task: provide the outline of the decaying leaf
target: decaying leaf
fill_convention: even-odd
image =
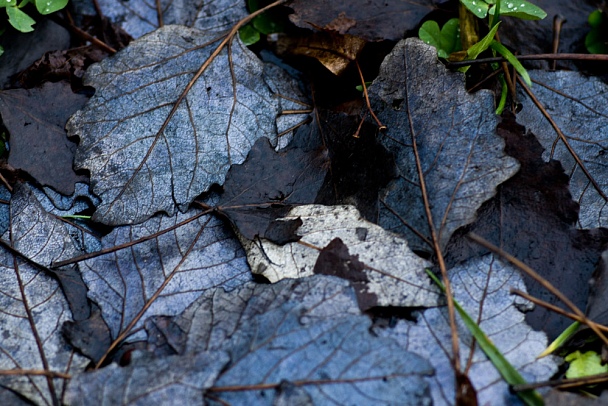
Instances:
[[[166,26],[134,42],[115,56],[90,67],[85,78],[85,84],[95,87],[97,91],[85,108],[74,115],[68,124],[69,133],[80,137],[81,141],[76,154],[75,167],[89,169],[94,192],[103,200],[92,219],[111,225],[128,224],[140,222],[161,211],[173,214],[176,208],[184,211],[192,201],[214,183],[222,184],[229,166],[243,162],[255,140],[267,136],[273,145],[285,146],[290,137],[276,137],[284,128],[277,128],[276,119],[283,109],[298,109],[297,104],[284,98],[299,99],[298,95],[276,93],[287,89],[288,76],[276,67],[262,64],[237,38],[232,44],[230,62],[225,48],[211,64],[188,93],[167,125],[162,127],[174,104],[194,74],[217,46],[219,41],[215,35],[179,26]]]
[[[338,237],[348,249],[348,254],[358,257],[358,261],[364,264],[358,294],[360,298],[366,298],[360,305],[364,310],[376,306],[436,306],[438,302],[438,291],[423,270],[431,264],[412,253],[406,240],[363,219],[355,208],[348,206],[329,206],[307,205],[293,208],[283,220],[301,219],[302,224],[296,233],[302,237],[299,241],[280,246],[263,239],[254,241],[242,240],[253,272],[264,276],[272,282],[287,278],[299,278],[312,275],[319,257],[319,252]]]
[[[135,353],[129,366],[123,367],[113,364],[103,369],[88,373],[82,373],[72,378],[68,386],[65,400],[65,404],[73,406],[80,405],[102,404],[125,405],[168,405],[177,401],[182,404],[192,405],[201,403],[202,395],[206,389],[212,386],[221,370],[229,362],[229,357],[222,351],[212,353],[200,353],[183,357],[177,356],[155,359],[147,357],[143,354]]]
[[[323,148],[307,151],[297,147],[289,147],[276,153],[266,138],[261,138],[254,144],[244,164],[232,166],[227,174],[223,193],[218,204],[221,212],[226,215],[241,235],[250,240],[260,237],[281,244],[299,239],[294,232],[301,223],[298,219],[278,222],[277,218],[284,217],[294,205],[313,204],[326,175],[328,159],[326,152]]]
[[[159,28],[159,16],[165,25],[177,24],[217,33],[230,29],[234,24],[247,15],[247,12],[244,1],[236,0],[218,0],[212,1],[196,0],[192,1],[186,0],[144,0],[132,1],[110,0],[98,0],[99,6],[104,16],[108,18],[132,36],[136,38]],[[81,14],[96,15],[95,10],[89,2],[76,2]],[[156,5],[160,5],[160,16]]]
[[[284,395],[282,390],[275,391],[284,381],[309,383],[300,387],[315,404],[389,404],[420,405],[429,403],[426,385],[420,377],[432,372],[425,360],[404,351],[391,340],[378,339],[369,333],[370,319],[360,314],[353,291],[347,282],[336,278],[318,275],[308,278],[282,281],[271,285],[249,284],[231,292],[220,290],[207,292],[176,321],[188,335],[184,353],[204,351],[227,351],[231,359],[212,389],[212,396],[233,405],[271,405]],[[223,391],[222,387],[236,385],[245,390],[237,392]]]
[[[573,200],[568,188],[569,178],[558,161],[545,162],[542,158],[543,149],[533,133],[525,131],[524,127],[515,122],[515,117],[510,114],[504,114],[497,131],[506,141],[505,151],[520,162],[521,168],[517,174],[499,186],[497,195],[486,203],[478,210],[475,222],[456,231],[446,249],[446,261],[448,267],[475,256],[486,254],[487,250],[467,238],[468,232],[473,232],[506,251],[515,255],[556,287],[581,309],[585,308],[589,292],[589,280],[597,264],[598,259],[608,240],[608,229],[579,230],[575,228],[579,207]],[[526,322],[535,329],[544,331],[552,341],[572,322],[568,318],[537,305],[534,310],[526,313]],[[564,304],[542,286],[526,275],[522,275],[528,294],[563,308]]]
[[[10,134],[10,152],[8,162],[14,168],[23,170],[28,173],[42,185],[51,187],[65,195],[71,195],[74,191],[74,184],[86,180],[83,176],[76,175],[72,168],[76,144],[68,140],[64,128],[68,118],[85,104],[88,97],[72,93],[69,83],[64,82],[54,83],[46,82],[42,88],[5,90],[0,92],[0,110],[3,122]]]
[[[545,333],[535,331],[525,324],[523,311],[528,310],[531,304],[509,293],[510,287],[525,291],[523,282],[517,270],[490,255],[472,259],[450,270],[450,277],[454,296],[506,358],[526,380],[533,382],[549,379],[557,370],[556,358],[548,357],[537,360],[536,356],[546,348],[547,340]],[[435,376],[426,378],[430,385],[434,405],[454,405],[454,374],[451,363],[450,330],[446,307],[424,310],[418,317],[418,322],[399,321],[395,328],[374,330],[381,336],[393,337],[405,348],[428,359],[436,370]],[[518,404],[516,396],[511,393],[508,386],[495,368],[476,344],[468,329],[459,321],[458,331],[461,353],[461,362],[465,367],[471,359],[468,375],[477,392],[479,404],[506,405]]]
[[[369,1],[360,0],[354,1],[346,0],[316,0],[312,1],[294,0],[287,5],[294,10],[294,14],[290,15],[290,20],[299,27],[311,28],[310,23],[320,27],[333,28],[340,32],[358,36],[371,41],[384,40],[384,39],[396,41],[401,39],[407,31],[412,30],[417,26],[422,18],[443,1],[437,0],[423,0],[415,2],[407,1],[394,1],[390,2],[377,0]]]
[[[125,249],[81,262],[81,272],[89,290],[89,297],[100,306],[104,319],[110,328],[114,339],[129,324],[167,279],[171,279],[137,325],[142,325],[145,318],[155,315],[175,315],[180,313],[204,291],[219,286],[229,289],[239,286],[250,279],[249,270],[238,242],[222,222],[208,214],[179,227],[173,231]],[[197,212],[172,216],[157,216],[139,225],[118,227],[102,239],[103,248],[114,247],[151,235],[183,222]],[[133,340],[139,336],[129,338]]]
[[[396,176],[396,169],[392,154],[383,147],[377,140],[377,127],[369,122],[363,121],[360,117],[318,109],[311,123],[301,126],[294,135],[294,142],[301,140],[308,140],[311,148],[315,143],[328,149],[330,168],[315,203],[327,205],[346,204],[355,205],[363,217],[369,221],[376,222],[378,214],[378,193]]]
[[[71,319],[71,312],[57,281],[40,268],[13,255],[4,248],[0,248],[0,259],[2,274],[0,281],[0,329],[2,336],[0,344],[0,370],[19,369],[42,370],[66,373],[83,369],[87,361],[69,350],[61,333],[61,324]],[[13,247],[39,264],[47,265],[55,260],[68,258],[78,253],[61,221],[44,212],[27,186],[17,185],[11,203],[11,222],[9,230],[2,237],[4,241],[11,241]],[[4,376],[0,378],[0,385],[10,388],[36,404],[58,404],[66,380],[24,375]]]
[[[604,196],[608,195],[608,173],[605,168],[608,150],[608,140],[606,133],[608,126],[608,86],[599,79],[586,77],[574,72],[559,71],[555,72],[531,71],[531,77],[539,83],[532,90],[544,106],[567,138],[571,146],[580,158],[588,171],[598,184]],[[566,172],[570,177],[570,189],[574,200],[580,204],[578,227],[585,228],[608,227],[608,201],[600,195],[583,172],[547,120],[526,95],[522,94],[520,98],[523,105],[522,111],[517,115],[517,121],[534,133],[545,150],[543,157],[547,161],[551,159],[560,161]]]
[[[494,112],[493,94],[482,90],[471,96],[465,91],[463,74],[450,72],[437,60],[436,49],[417,39],[408,39],[398,43],[382,64],[379,75],[368,91],[380,121],[389,128],[381,137],[382,144],[393,153],[400,173],[398,179],[390,183],[381,199],[384,206],[380,211],[379,225],[387,229],[404,234],[412,248],[429,251],[430,247],[420,236],[431,241],[412,144],[415,137],[433,219],[440,245],[443,249],[453,232],[474,220],[476,211],[483,202],[494,196],[496,186],[516,173],[519,167],[517,161],[503,153],[504,142],[496,133],[497,119]]]
[[[341,75],[347,68],[358,56],[367,42],[363,39],[352,35],[340,35],[331,31],[320,31],[307,36],[301,37],[279,36],[275,44],[276,52],[282,56],[303,56],[316,59],[331,72],[335,75]]]

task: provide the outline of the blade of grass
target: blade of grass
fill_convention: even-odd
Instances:
[[[455,298],[454,301],[454,306],[464,323],[478,343],[480,347],[508,384],[513,385],[524,385],[526,382],[516,369],[511,365],[495,346],[475,321],[468,314]],[[526,405],[535,406],[540,406],[544,405],[544,401],[538,392],[531,390],[516,393]],[[440,289],[445,292],[445,288],[439,279],[431,271],[427,269],[427,273]]]
[[[537,358],[541,358],[551,354],[558,348],[564,344],[577,330],[582,323],[575,321],[560,334],[542,353],[537,356]]]
[[[497,41],[493,41],[490,45],[490,47],[501,55],[511,64],[523,79],[528,86],[531,86],[532,82],[530,77],[527,71],[515,56],[505,47]]]

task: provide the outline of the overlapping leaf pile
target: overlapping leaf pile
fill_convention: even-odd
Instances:
[[[167,23],[178,22],[143,36],[118,55],[90,68],[85,82],[96,89],[95,96],[68,123],[70,135],[80,138],[74,166],[90,171],[94,220],[114,227],[103,236],[63,223],[41,204],[42,193],[22,184],[12,193],[1,253],[5,276],[1,284],[1,368],[45,371],[46,375],[0,376],[0,387],[40,404],[168,404],[178,396],[185,402],[211,401],[232,404],[453,404],[454,389],[449,330],[439,291],[424,273],[433,263],[417,255],[433,252],[420,186],[424,180],[441,250],[456,250],[449,240],[460,237],[457,230],[475,226],[477,214],[493,203],[498,186],[519,171],[518,161],[507,154],[490,93],[466,94],[462,74],[448,72],[437,60],[434,49],[416,40],[401,40],[385,60],[369,92],[374,110],[389,129],[374,139],[351,139],[351,133],[338,133],[363,158],[369,151],[395,158],[394,178],[371,205],[360,191],[338,192],[340,177],[361,175],[334,171],[343,139],[313,139],[324,135],[306,128],[292,136],[290,128],[307,118],[303,115],[281,116],[283,110],[295,110],[306,102],[297,82],[278,67],[263,62],[236,39],[216,56],[186,93],[182,93],[218,45],[218,30],[230,26],[245,12],[240,2],[226,2],[225,15],[211,9],[214,2],[160,2]],[[531,380],[549,379],[557,368],[555,359],[534,360],[547,338],[524,323],[523,311],[530,305],[507,294],[511,286],[526,291],[519,273],[490,255],[468,259],[449,270],[457,299],[520,372]],[[459,326],[463,363],[482,402],[513,403],[513,396],[464,328]],[[133,21],[146,22],[131,33],[137,37],[155,28],[155,2],[107,2],[99,4],[128,28]],[[588,140],[572,137],[590,148],[582,156],[601,179],[600,155],[605,148],[591,128]],[[373,324],[366,312],[417,307],[412,320]],[[600,201],[580,221],[581,227],[602,225],[604,202]],[[538,126],[539,118],[522,116],[547,148],[555,137]],[[577,87],[594,97],[603,92],[603,85],[578,78]],[[85,359],[72,348],[95,361],[122,361],[85,373]],[[341,203],[352,201],[360,206],[322,206],[331,190]],[[71,211],[83,202],[80,190],[60,208]],[[580,114],[606,115],[596,104],[581,104]],[[586,213],[588,186],[583,179],[577,197]],[[316,115],[316,119],[343,123],[335,113]],[[90,254],[76,265],[64,265],[84,253]],[[297,1],[295,19],[306,16]],[[252,272],[269,283],[253,282]],[[425,10],[436,2],[411,7]],[[558,148],[553,156],[566,160]]]

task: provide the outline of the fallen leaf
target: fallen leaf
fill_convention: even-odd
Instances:
[[[18,185],[11,200],[11,227],[2,237],[4,241],[10,241],[14,249],[31,259],[33,263],[24,261],[4,248],[0,248],[0,260],[3,276],[0,280],[0,306],[3,310],[0,314],[0,329],[2,336],[0,347],[0,370],[23,369],[69,373],[83,369],[88,361],[69,350],[61,333],[61,323],[72,319],[71,312],[57,281],[34,263],[49,265],[52,261],[74,256],[77,252],[67,231],[61,222],[45,212],[26,186]],[[13,375],[0,375],[0,384],[18,393],[36,404],[59,404],[66,380],[48,378],[41,376]]]
[[[180,357],[176,356],[156,359],[136,354],[130,366],[123,367],[113,364],[103,369],[87,373],[82,373],[73,377],[68,385],[65,400],[66,405],[112,404],[117,405],[167,405],[175,402],[179,398],[179,403],[191,405],[201,403],[202,395],[206,389],[212,386],[224,366],[230,360],[224,352],[210,352]]]
[[[54,83],[46,82],[43,87],[27,90],[19,89],[0,91],[0,112],[3,122],[10,134],[10,150],[8,162],[12,167],[26,171],[43,186],[49,186],[65,195],[71,195],[74,191],[74,183],[85,181],[85,177],[76,175],[72,167],[76,145],[67,138],[64,128],[69,117],[86,103],[87,97],[72,92],[69,84],[62,82]]]
[[[212,388],[209,398],[218,398],[232,405],[273,405],[277,398],[285,397],[283,382],[307,382],[299,396],[312,399],[313,404],[325,404],[330,401],[339,404],[393,404],[396,400],[401,404],[427,404],[429,400],[426,386],[420,376],[431,373],[427,361],[401,349],[391,340],[378,339],[369,333],[371,321],[365,316],[360,315],[353,292],[347,282],[336,278],[317,275],[313,277],[296,280],[285,280],[273,285],[247,284],[231,293],[220,290],[206,293],[177,320],[188,336],[184,354],[202,351],[227,351],[232,358]],[[222,387],[236,385],[244,389],[238,392],[223,391]],[[283,390],[274,390],[283,384]]]
[[[517,161],[503,153],[504,142],[496,133],[497,118],[494,112],[494,95],[482,90],[471,96],[465,91],[463,74],[449,72],[437,59],[436,49],[417,39],[408,39],[398,43],[382,64],[379,75],[369,89],[373,107],[382,123],[389,129],[379,137],[386,149],[394,153],[400,177],[390,183],[381,198],[379,225],[387,229],[405,235],[412,249],[432,251],[427,242],[431,240],[411,138],[415,136],[434,226],[440,247],[444,249],[454,230],[474,221],[477,209],[495,194],[495,187],[516,173],[519,168]]]
[[[273,149],[267,138],[257,139],[244,163],[240,165],[233,165],[226,176],[223,193],[218,204],[220,212],[226,215],[238,232],[246,238],[252,240],[258,237],[268,239],[278,244],[282,244],[299,239],[294,233],[301,223],[297,220],[276,222],[277,218],[285,216],[294,205],[313,203],[324,180],[327,170],[327,155],[323,148],[307,151],[297,147],[289,147],[278,152]]]
[[[76,154],[75,167],[90,170],[93,191],[103,200],[92,219],[110,225],[139,223],[157,212],[175,213],[176,208],[184,211],[195,198],[215,183],[222,184],[229,166],[243,162],[252,145],[259,137],[269,137],[273,145],[285,146],[291,137],[277,138],[284,128],[277,128],[276,118],[283,109],[294,109],[297,104],[284,98],[298,99],[302,96],[291,94],[278,94],[274,91],[287,89],[289,80],[286,74],[275,67],[265,66],[236,38],[231,48],[232,62],[228,61],[226,50],[222,51],[192,88],[162,133],[159,133],[173,105],[194,74],[217,46],[217,36],[179,26],[166,26],[134,42],[118,54],[90,67],[85,78],[85,84],[95,87],[97,91],[85,108],[74,115],[68,123],[69,134],[80,136],[81,141]]]
[[[311,23],[320,27],[328,27],[339,26],[346,33],[364,38],[370,41],[387,40],[399,41],[406,32],[415,28],[423,17],[435,9],[443,1],[429,0],[424,0],[416,2],[402,1],[389,2],[376,0],[370,1],[345,1],[317,0],[309,1],[295,0],[287,5],[295,11],[290,16],[290,20],[299,27],[306,28],[311,28]]]
[[[510,287],[525,291],[523,282],[517,270],[490,255],[471,259],[449,270],[452,289],[455,298],[513,366],[527,380],[533,382],[547,380],[557,371],[558,365],[554,357],[535,359],[547,346],[547,338],[544,333],[535,331],[525,324],[523,311],[529,310],[532,304],[509,293]],[[451,334],[446,308],[431,308],[419,313],[418,322],[401,321],[393,328],[373,330],[380,336],[394,338],[404,348],[428,359],[436,370],[435,376],[424,378],[429,382],[434,405],[454,405],[454,373],[451,361]],[[478,346],[468,330],[458,318],[461,363],[466,366],[470,359],[468,375],[477,392],[479,404],[505,405],[520,404],[516,396],[510,390],[508,385]]]
[[[174,230],[128,248],[81,262],[81,271],[89,292],[89,298],[100,306],[103,317],[110,329],[114,339],[125,329],[164,283],[169,282],[135,326],[142,326],[145,319],[153,315],[175,315],[181,312],[206,290],[219,286],[229,289],[234,289],[250,279],[249,269],[245,261],[244,254],[237,241],[221,221],[207,214]],[[118,227],[102,239],[102,248],[116,247],[154,234],[185,221],[199,212],[189,212],[171,217],[161,216],[154,217],[139,225]],[[142,337],[142,332],[128,338],[131,342]]]
[[[377,222],[378,214],[378,193],[396,176],[396,169],[392,154],[379,143],[376,136],[377,127],[359,117],[320,109],[314,117],[312,122],[299,128],[294,137],[294,142],[308,140],[312,145],[325,146],[329,153],[330,170],[314,203],[328,205],[355,205],[364,218],[372,222]]]
[[[46,52],[68,48],[70,44],[70,34],[67,29],[47,18],[43,18],[37,22],[35,31],[26,34],[13,30],[8,30],[5,34],[0,37],[0,45],[4,50],[2,63],[0,65],[0,88],[4,88],[9,83],[12,76],[25,69],[41,57]]]
[[[505,151],[520,162],[522,168],[516,175],[498,187],[497,195],[478,210],[476,221],[456,232],[446,250],[446,262],[449,266],[488,252],[488,251],[464,237],[470,232],[477,234],[521,260],[554,285],[581,309],[585,308],[589,291],[589,281],[604,246],[608,241],[608,230],[601,229],[589,230],[578,230],[574,227],[577,219],[578,205],[574,202],[568,188],[569,178],[558,161],[543,162],[543,149],[533,133],[526,131],[524,127],[516,123],[514,115],[505,114],[496,131],[506,140]],[[526,322],[536,330],[543,330],[552,341],[570,324],[570,320],[538,305],[533,311],[526,313]],[[557,298],[527,275],[523,275],[528,293],[560,307],[564,306]]]
[[[410,251],[406,240],[377,226],[361,218],[357,210],[350,206],[329,206],[308,205],[293,208],[281,221],[301,219],[302,225],[296,232],[302,237],[299,241],[280,246],[266,240],[246,241],[242,239],[252,271],[265,277],[271,282],[287,278],[299,278],[312,275],[321,251],[337,237],[348,247],[348,255],[357,256],[359,262],[364,263],[364,276],[367,280],[358,285],[358,295],[366,300],[359,304],[363,310],[376,306],[420,307],[437,306],[439,297],[438,291],[426,274],[424,268],[431,266],[428,262],[418,257]]]
[[[597,182],[604,196],[608,195],[608,174],[606,170],[606,153],[608,153],[608,140],[605,135],[608,124],[608,114],[605,107],[608,102],[608,86],[597,78],[587,77],[575,72],[558,71],[554,72],[531,71],[530,76],[539,83],[532,90],[562,131],[573,149],[580,158],[593,179]],[[559,160],[570,178],[570,190],[574,200],[580,204],[578,227],[582,229],[602,227],[608,227],[608,202],[597,191],[575,161],[548,121],[525,94],[521,94],[522,110],[517,116],[517,121],[535,134],[544,149],[543,157],[544,161]]]
[[[340,35],[331,31],[319,31],[307,36],[289,37],[291,36],[279,36],[273,46],[278,55],[283,57],[288,56],[303,56],[316,59],[331,72],[335,75],[341,75],[348,67],[352,61],[356,60],[367,42],[363,39],[352,35]]]
[[[138,38],[159,28],[159,15],[157,5],[160,5],[162,21],[164,25],[178,24],[217,33],[231,29],[233,25],[248,14],[244,2],[239,0],[216,0],[211,2],[200,0],[191,1],[183,0],[144,0],[136,1],[106,0],[97,0],[103,15],[119,26],[134,38]],[[76,2],[77,12],[79,14],[97,15],[91,3]]]

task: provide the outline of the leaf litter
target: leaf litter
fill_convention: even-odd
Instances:
[[[317,276],[316,277],[282,281],[273,285],[248,283],[230,293],[221,289],[209,290],[182,314],[173,320],[185,336],[178,350],[179,358],[229,353],[229,362],[219,360],[223,368],[213,388],[208,389],[207,397],[236,405],[271,405],[286,394],[279,388],[289,382],[296,384],[304,397],[310,399],[314,405],[328,402],[366,404],[389,404],[398,398],[401,404],[414,405],[429,404],[430,399],[427,386],[422,377],[432,372],[428,363],[423,359],[400,348],[394,340],[372,336],[369,331],[371,322],[368,317],[360,314],[354,293],[348,282],[333,277]],[[103,370],[83,375],[77,379],[78,384],[68,390],[68,398],[96,398],[109,376],[123,373],[116,368],[108,373]],[[140,366],[140,374],[156,375],[158,370],[150,368],[149,364],[163,362],[143,359],[148,362]],[[183,380],[190,381],[192,372],[186,368]],[[240,387],[237,392],[228,388]]]
[[[395,398],[404,399],[406,403],[417,404],[430,402],[429,392],[419,378],[432,372],[428,363],[417,357],[412,358],[412,354],[407,352],[401,354],[396,342],[391,339],[387,341],[379,340],[369,333],[370,322],[368,316],[361,316],[355,294],[350,285],[358,286],[353,282],[365,282],[366,276],[357,275],[349,281],[341,280],[317,274],[301,280],[285,280],[272,285],[258,285],[249,283],[227,292],[221,287],[203,291],[199,301],[186,310],[187,319],[175,318],[177,324],[168,323],[176,328],[167,337],[178,338],[173,344],[173,351],[181,355],[154,359],[144,353],[134,352],[132,366],[123,370],[113,367],[92,373],[83,374],[73,380],[66,399],[82,399],[89,396],[92,398],[101,391],[107,393],[112,391],[113,387],[105,385],[105,381],[113,379],[119,387],[124,388],[122,383],[131,377],[136,377],[138,382],[155,382],[159,385],[146,392],[146,387],[134,389],[121,389],[126,396],[147,396],[150,400],[174,399],[171,394],[183,389],[180,373],[159,377],[157,372],[159,368],[169,368],[173,371],[175,365],[189,366],[184,371],[185,380],[194,379],[199,383],[188,387],[188,394],[199,397],[205,394],[212,400],[217,398],[234,400],[235,403],[249,404],[252,400],[259,401],[263,395],[266,403],[282,401],[286,399],[303,399],[307,401],[320,399],[328,400],[328,390],[333,391],[332,386],[337,389],[329,394],[334,399],[348,399],[342,396],[352,397],[354,393],[361,396],[361,404],[368,403],[371,395],[375,403],[388,403]],[[175,214],[171,217],[157,215],[146,221],[150,216],[159,211],[175,213],[175,209],[185,210],[191,201],[204,190],[208,190],[209,184],[197,193],[183,193],[189,197],[182,202],[172,201],[168,210],[145,207],[137,222],[147,221],[139,226],[118,227],[110,236],[115,237],[121,231],[128,236],[124,241],[137,241],[135,237],[131,238],[131,233],[136,234],[140,229],[142,234],[149,232],[145,227],[149,226],[151,230],[161,230],[168,223],[176,223],[176,216],[188,217],[193,211],[182,214]],[[337,266],[347,269],[347,273],[361,270],[361,254],[354,253],[353,245],[334,238],[328,239],[328,244],[317,248],[322,249],[320,256],[337,257]],[[328,303],[327,307],[320,306],[317,298],[317,305],[312,304],[308,307],[301,305],[302,296],[297,297],[275,303],[277,294],[269,293],[287,287],[287,291],[293,292],[297,285],[310,282],[323,286],[315,290],[322,292],[323,301]],[[365,379],[370,369],[362,370],[358,363],[349,361],[349,355],[357,356],[360,349],[370,350],[366,356],[377,361],[379,366],[370,384],[362,384],[358,379]],[[502,154],[502,145],[494,136],[488,136],[491,141],[488,148],[502,164],[493,170],[507,172],[505,179],[517,169],[517,164]],[[209,359],[206,348],[215,347],[229,352],[231,356],[228,369],[216,380],[214,374],[226,365],[226,360],[220,352],[214,352],[215,361]],[[148,252],[157,248],[152,245],[152,249],[138,251],[137,246],[130,247],[123,252],[132,253],[130,258],[125,259],[126,263],[134,262],[145,257]],[[489,193],[481,198],[478,205],[472,208],[473,215],[477,207],[490,198],[496,185],[504,180],[499,177],[484,185],[483,190],[488,189]],[[421,70],[436,70],[435,59],[428,57],[429,50],[420,50],[425,57],[420,59]],[[379,377],[386,378],[385,374],[392,371],[405,375],[399,377],[399,385],[388,386],[380,382]],[[222,317],[221,328],[207,327],[214,324],[209,322],[209,318],[222,309],[229,310],[226,316]],[[329,260],[323,259],[315,261],[312,268],[317,268],[318,273],[326,273],[333,265],[328,266],[334,259]],[[157,315],[147,320],[156,322],[156,332],[161,335],[162,321],[172,320],[165,314],[150,312]],[[341,382],[339,378],[323,369],[328,366],[336,366],[348,376],[347,381]],[[328,317],[317,314],[317,319],[311,321],[301,314],[313,313],[322,308],[330,308]],[[306,359],[315,360],[316,355],[332,354],[320,363],[302,363],[299,354],[304,354]],[[263,365],[269,369],[263,378],[251,373],[260,366],[259,359],[269,361]],[[400,359],[408,361],[411,365],[404,365],[386,357],[385,348],[390,349],[391,355],[398,354]],[[330,286],[337,284],[350,292],[343,294],[329,295]],[[492,304],[484,305],[484,311],[489,313],[496,311],[502,314],[501,306]],[[242,393],[227,391],[226,388],[244,383],[248,384]],[[354,235],[360,240],[368,237],[363,227],[355,227]],[[265,94],[277,93],[282,84],[275,82],[266,84],[272,89]],[[492,106],[491,99],[484,96],[479,103],[482,109]],[[521,342],[509,337],[503,344],[512,347],[519,347]],[[491,123],[485,123],[485,118],[490,122],[493,117],[491,112],[487,118],[482,115],[479,121],[491,129]],[[200,365],[209,365],[208,362],[217,362],[206,372],[201,374]],[[310,332],[329,338],[327,340],[311,340]],[[196,317],[190,312],[202,303],[207,303],[201,306],[202,311]],[[179,240],[180,233],[176,230],[166,238]],[[398,98],[386,104],[392,108],[400,106]],[[166,190],[172,190],[164,197],[171,200],[175,191],[163,184]],[[285,146],[290,138],[278,139],[279,148]],[[442,235],[444,246],[452,233],[452,230]],[[157,338],[156,334],[148,333],[147,339],[152,348],[151,341]],[[401,147],[390,149],[398,156],[404,152]],[[472,221],[469,213],[461,221],[462,225]],[[184,253],[187,260],[193,253],[181,250],[177,258]],[[243,160],[250,150],[245,147],[240,153]],[[403,172],[408,166],[399,161],[399,170]],[[137,74],[133,78],[134,89],[139,86]],[[140,332],[136,337],[140,339],[146,339],[146,335]],[[257,385],[270,385],[271,389],[261,389]],[[140,323],[138,328],[145,326],[150,329],[150,323]],[[450,90],[462,88],[462,79],[459,86],[453,85]],[[178,162],[181,166],[184,162],[192,163],[192,160],[184,159]],[[249,317],[243,317],[243,313],[248,311],[254,313]],[[130,66],[127,58],[120,62],[125,66]],[[110,116],[120,109],[105,111]],[[249,147],[255,143],[255,139],[246,141]],[[189,39],[181,37],[178,41],[184,44]],[[275,123],[276,114],[267,121]],[[106,164],[118,164],[117,160],[113,162],[106,160]],[[341,305],[335,304],[334,299],[342,300]],[[239,43],[234,44],[232,51],[240,47]],[[116,225],[124,220],[117,216]],[[125,87],[130,84],[124,82],[117,85]],[[215,313],[210,313],[207,309],[218,309]],[[424,312],[430,314],[437,310],[431,309]],[[267,65],[261,69],[276,69]],[[450,364],[446,359],[445,365],[446,371]],[[255,239],[259,237],[259,232],[254,231]],[[139,279],[148,283],[147,276]],[[415,367],[413,373],[407,372],[411,367]],[[118,83],[109,81],[110,87]],[[157,70],[161,70],[160,64],[156,64]],[[276,128],[272,134],[280,134]],[[143,289],[138,295],[146,295]],[[268,305],[276,304],[274,308],[268,308]],[[448,214],[450,210],[444,209],[444,214]],[[325,382],[327,375],[331,384]],[[407,78],[410,82],[414,80],[411,76]],[[542,377],[541,372],[533,376]],[[121,105],[128,105],[124,99]],[[273,145],[278,145],[275,137]],[[142,197],[148,192],[140,192]],[[456,120],[453,125],[462,123]],[[150,262],[163,262],[157,259]],[[157,283],[155,277],[151,284]],[[433,362],[434,355],[428,359]],[[166,28],[166,32],[170,32],[171,28]],[[109,255],[117,258],[121,255]],[[466,265],[475,269],[475,265]],[[185,353],[188,360],[182,358]],[[320,379],[314,379],[317,373]],[[286,376],[287,381],[280,382]],[[441,117],[450,116],[442,113]],[[249,294],[248,290],[257,292]],[[260,64],[252,63],[259,68]],[[169,77],[168,82],[175,79]],[[112,245],[109,238],[107,244]],[[345,369],[343,365],[351,365]],[[400,65],[403,67],[403,57]],[[98,95],[103,92],[98,89]],[[154,98],[160,95],[154,93]],[[93,182],[96,187],[99,182]],[[397,208],[403,211],[403,206]],[[180,260],[172,258],[173,262]],[[202,335],[196,335],[202,330]],[[300,218],[304,227],[305,222]],[[150,165],[150,172],[154,168]],[[130,203],[137,205],[137,201]],[[184,346],[185,341],[190,344]],[[360,348],[353,345],[360,344]],[[402,391],[397,393],[388,391]],[[97,218],[103,217],[100,213]],[[290,245],[298,242],[289,242]],[[343,352],[334,352],[339,349]],[[117,92],[116,97],[121,98]],[[276,108],[274,112],[281,111]],[[105,151],[100,148],[98,152]],[[168,129],[173,129],[169,124]],[[393,131],[392,126],[388,131]],[[437,199],[443,204],[442,199]],[[412,91],[408,89],[410,96]],[[159,163],[158,168],[163,167]],[[187,236],[192,240],[193,236]],[[100,375],[104,372],[108,375]],[[226,340],[227,335],[231,338]],[[549,366],[546,370],[553,368]]]
[[[450,269],[450,276],[454,297],[514,367],[529,381],[540,381],[549,379],[558,369],[557,357],[535,359],[548,345],[546,334],[531,329],[524,321],[524,312],[532,308],[530,303],[510,294],[509,289],[514,288],[526,291],[518,270],[489,255],[481,257],[477,257]],[[425,378],[430,384],[434,405],[454,405],[454,375],[450,361],[450,329],[445,308],[434,308],[425,310],[419,314],[417,323],[400,320],[394,328],[375,329],[379,336],[395,338],[404,348],[429,360],[435,369],[435,376]],[[494,367],[475,343],[469,331],[459,319],[458,334],[461,345],[461,363],[467,365],[468,375],[477,392],[479,404],[519,404],[517,399]]]

